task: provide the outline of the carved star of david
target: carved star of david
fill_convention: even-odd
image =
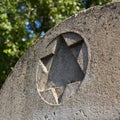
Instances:
[[[87,66],[87,62],[85,65],[85,63],[87,60],[86,56],[84,54],[84,52],[87,52],[83,39],[78,35],[74,33],[66,33],[59,36],[48,45],[48,47],[52,45],[53,43],[53,52],[42,58],[41,59],[39,62],[39,64],[37,70],[37,89],[40,96],[45,102],[51,105],[58,105],[69,99],[73,94],[75,94],[80,85],[80,84],[83,79],[85,75],[85,73]],[[83,60],[84,56],[86,60]]]

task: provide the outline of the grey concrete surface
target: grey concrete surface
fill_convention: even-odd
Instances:
[[[19,60],[0,91],[0,120],[120,120],[120,3],[112,3],[101,7],[94,7],[87,10],[74,15],[59,24],[47,32],[45,36],[38,41],[31,47],[25,53]]]

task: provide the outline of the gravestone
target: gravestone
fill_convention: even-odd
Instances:
[[[72,16],[55,27],[46,33],[46,35],[38,41],[30,48],[26,52],[19,60],[11,73],[8,77],[0,92],[0,120],[120,120],[120,3],[112,3],[102,7],[94,7],[87,10],[79,13]]]

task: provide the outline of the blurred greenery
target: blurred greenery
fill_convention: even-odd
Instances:
[[[95,5],[100,5],[107,4],[105,3],[112,1],[110,0],[61,0],[1,0],[0,3],[0,63],[0,88],[1,88],[6,78],[18,59],[22,56],[26,49],[34,43],[40,36],[41,35],[60,22],[71,15],[80,11],[88,8]]]

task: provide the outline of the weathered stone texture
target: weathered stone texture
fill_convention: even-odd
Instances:
[[[46,35],[42,38],[24,54],[17,63],[10,75],[8,77],[0,92],[0,120],[120,120],[120,3],[112,3],[102,7],[94,7],[87,10],[74,15],[61,23],[46,33]]]

